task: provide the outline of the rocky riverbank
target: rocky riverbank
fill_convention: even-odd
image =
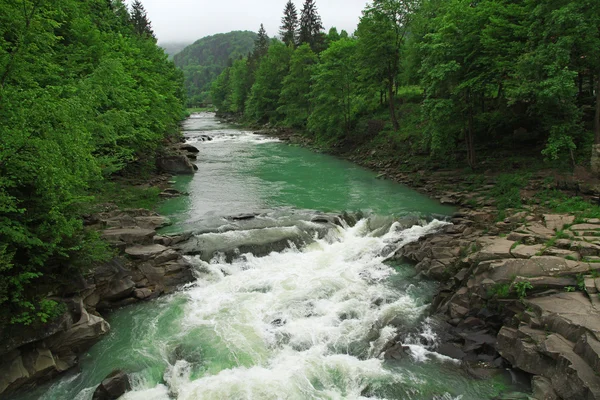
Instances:
[[[97,230],[115,251],[115,257],[109,262],[94,267],[88,274],[75,276],[61,292],[49,295],[55,300],[65,305],[66,311],[51,324],[39,327],[22,327],[14,326],[2,334],[3,338],[0,348],[0,394],[9,393],[47,381],[77,366],[79,356],[110,331],[110,327],[102,315],[111,310],[143,301],[148,301],[172,292],[182,285],[193,280],[192,269],[175,246],[189,239],[190,235],[161,236],[156,231],[170,223],[168,219],[146,209],[134,209],[122,210],[107,204],[109,210],[86,217],[83,223],[90,228]],[[193,174],[197,168],[191,162],[198,150],[191,146],[177,143],[167,148],[164,155],[156,161],[161,174],[150,179],[150,184],[161,188],[160,196],[166,198],[182,195],[168,184],[172,174]]]
[[[462,361],[465,368],[472,376],[484,379],[502,368],[512,367],[532,375],[533,400],[600,399],[600,219],[577,219],[575,215],[549,213],[535,194],[547,188],[547,177],[551,177],[560,188],[572,190],[591,199],[597,199],[598,188],[552,172],[541,172],[531,177],[519,194],[525,205],[520,210],[499,209],[493,194],[496,181],[494,173],[478,174],[476,184],[460,171],[426,171],[413,168],[409,163],[377,156],[378,149],[374,149],[368,154],[352,151],[334,151],[337,155],[378,172],[380,177],[405,184],[444,203],[464,207],[452,217],[452,222],[443,233],[424,238],[403,248],[395,257],[413,261],[419,274],[442,283],[431,309],[432,318],[442,339],[438,352]],[[302,146],[311,146],[311,140],[292,131],[269,130],[259,132],[273,135]],[[402,350],[403,333],[386,345],[386,358],[395,358],[393,352]]]

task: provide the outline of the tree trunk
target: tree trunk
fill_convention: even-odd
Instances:
[[[469,109],[468,125],[466,139],[467,150],[468,164],[471,168],[471,169],[475,169],[475,164],[476,160],[474,146],[474,130],[473,111],[471,107]]]
[[[396,116],[395,105],[394,87],[393,80],[389,80],[391,81],[388,84],[388,91],[389,97],[388,102],[389,106],[390,116],[392,123],[394,131],[398,131],[399,129],[399,123]]]
[[[596,111],[594,121],[594,144],[592,148],[591,167],[592,171],[596,176],[600,175],[600,75],[596,81]]]

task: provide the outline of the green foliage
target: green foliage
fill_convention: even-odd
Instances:
[[[313,79],[312,95],[313,101],[313,109],[308,121],[308,130],[320,138],[327,140],[338,139],[345,134],[349,134],[356,120],[357,110],[359,101],[355,77],[356,73],[356,63],[355,59],[356,49],[356,40],[350,39],[341,39],[333,44],[321,54],[321,63],[317,66]]]
[[[233,61],[245,56],[253,50],[257,34],[249,31],[235,31],[224,34],[219,34],[203,38],[190,45],[174,56],[174,61],[178,68],[183,70],[185,78],[185,85],[188,101],[188,106],[197,106],[209,102],[209,94],[214,81]]]
[[[178,134],[178,125],[182,114],[182,76],[156,44],[149,23],[140,31],[135,18],[143,16],[143,7],[131,16],[121,1],[92,0],[83,2],[73,0],[40,2],[26,0],[22,2],[4,2],[0,7],[0,244],[0,330],[7,322],[26,324],[48,321],[60,311],[59,304],[45,298],[47,293],[80,274],[86,268],[110,255],[102,241],[82,227],[81,212],[91,200],[89,187],[114,174],[143,173],[154,168],[154,154],[163,141]]]
[[[261,61],[255,76],[255,81],[250,91],[249,97],[246,103],[245,114],[246,118],[255,122],[265,122],[269,121],[274,122],[281,119],[281,115],[278,111],[279,98],[283,85],[284,78],[288,75],[291,55],[293,50],[289,47],[278,41],[274,41],[269,48],[267,54]]]
[[[516,282],[514,285],[515,292],[516,292],[519,299],[523,299],[523,298],[527,297],[527,290],[530,290],[534,288],[532,284],[530,282],[524,281],[520,281],[522,282]]]
[[[280,106],[277,111],[285,116],[284,123],[289,126],[294,127],[301,128],[305,127],[307,121],[311,111],[311,79],[314,69],[318,62],[317,56],[311,49],[309,45],[305,44],[297,49],[291,57],[289,74],[284,78],[279,101]]]
[[[511,287],[509,284],[495,284],[490,290],[488,295],[493,296],[502,299],[510,297]]]
[[[497,177],[495,185],[491,192],[493,197],[496,201],[496,205],[501,212],[508,208],[518,208],[522,206],[520,190],[526,185],[529,180],[529,176],[525,174],[503,174]]]

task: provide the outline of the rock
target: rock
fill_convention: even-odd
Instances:
[[[135,283],[133,281],[129,276],[124,278],[114,280],[109,284],[108,288],[100,293],[100,299],[111,302],[123,299],[129,296],[133,291],[135,287]]]
[[[595,309],[585,294],[578,292],[572,292],[570,293],[562,293],[554,295],[528,299],[524,300],[527,306],[532,308],[535,313],[539,316],[543,325],[547,327],[550,331],[558,333],[570,341],[575,342],[586,332],[593,333],[596,338],[600,338],[600,311]]]
[[[159,244],[153,244],[151,245],[130,247],[126,248],[125,253],[129,255],[134,258],[144,260],[148,260],[157,256],[167,250],[167,247]]]
[[[131,390],[131,385],[127,374],[122,371],[115,371],[108,376],[107,376],[97,388],[93,395],[92,400],[116,400],[126,393],[127,391]]]
[[[102,236],[104,239],[111,243],[116,243],[121,242],[130,245],[144,245],[151,244],[155,235],[155,229],[129,228],[125,229],[108,229],[103,231]]]
[[[570,230],[575,232],[580,231],[600,231],[600,225],[592,224],[576,224],[578,225],[574,225],[569,228]]]
[[[59,333],[45,340],[47,345],[55,354],[78,354],[88,349],[94,344],[103,336],[109,332],[110,326],[103,318],[88,313],[84,307],[81,299],[78,306],[80,315],[79,320],[67,330]]]
[[[544,377],[540,376],[534,376],[532,379],[532,388],[533,392],[532,395],[533,399],[538,400],[560,400],[553,388],[550,380]]]
[[[507,259],[481,262],[475,271],[476,277],[475,284],[481,284],[485,279],[489,279],[497,283],[510,283],[518,276],[524,277],[557,276],[574,275],[587,272],[590,268],[588,264],[562,259],[564,258],[545,256],[537,256],[529,259]]]
[[[145,288],[141,288],[139,289],[135,289],[133,293],[133,296],[138,299],[143,300],[149,298],[153,293],[151,289]]]
[[[408,351],[410,347],[404,346],[399,342],[394,344],[386,350],[385,349],[384,358],[386,360],[400,360],[406,358],[407,354],[407,349]]]
[[[574,348],[575,353],[584,359],[589,366],[595,371],[600,371],[600,341],[594,336],[589,333],[584,333],[579,339],[576,344]]]
[[[482,237],[477,241],[478,245],[482,247],[480,251],[473,256],[474,261],[478,262],[508,258],[512,258],[511,249],[515,242],[499,237]]]
[[[441,354],[454,359],[461,360],[466,356],[466,353],[460,349],[457,345],[451,343],[447,343],[439,346],[436,350],[437,353]]]
[[[185,143],[181,143],[176,145],[176,148],[179,150],[195,154],[199,153],[199,149],[196,147],[190,144]]]
[[[169,155],[161,157],[157,160],[157,166],[161,171],[177,175],[182,174],[192,175],[195,171],[194,165],[190,161],[184,154],[176,154],[174,155]]]
[[[538,245],[529,246],[525,245],[519,245],[511,250],[511,255],[516,258],[520,258],[527,259],[537,255],[545,248],[540,244]]]
[[[572,225],[575,219],[575,217],[571,215],[555,214],[547,214],[543,216],[546,227],[551,230],[557,232],[563,230],[565,226]]]
[[[255,218],[260,214],[253,213],[249,213],[247,214],[241,214],[234,216],[229,217],[228,219],[235,221],[241,221],[250,220]]]
[[[163,227],[168,226],[172,223],[170,221],[168,218],[160,216],[145,216],[141,217],[136,217],[135,220],[137,226],[143,229],[150,229],[154,230],[159,229]]]

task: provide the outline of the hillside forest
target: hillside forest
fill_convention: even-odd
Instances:
[[[269,39],[262,30],[249,57],[234,59],[213,84],[212,99],[220,112],[234,114],[247,122],[299,129],[311,136],[317,143],[339,146],[376,140],[406,157],[422,157],[439,164],[477,168],[483,159],[501,147],[512,154],[524,151],[533,152],[553,165],[572,169],[576,165],[590,166],[593,145],[600,142],[600,2],[593,0],[479,0],[375,0],[364,9],[356,32],[352,35],[332,29],[326,34],[314,0],[306,0],[300,13],[290,0],[285,7],[279,39]],[[598,172],[597,152],[593,153],[592,167]]]
[[[104,198],[114,199],[117,193],[112,179],[129,175],[144,176],[155,169],[154,155],[159,152],[164,142],[179,135],[179,122],[184,115],[183,103],[182,74],[158,46],[143,6],[135,0],[129,10],[121,0],[46,0],[11,1],[0,2],[0,334],[5,326],[44,323],[62,312],[53,295],[65,294],[97,262],[110,258],[112,253],[93,231],[86,230],[83,225],[84,216]]]
[[[224,69],[231,65],[231,59],[238,59],[252,51],[257,34],[249,31],[235,31],[232,32],[205,37],[188,46],[175,55],[173,59],[177,67],[183,70],[184,75],[188,106],[193,107],[199,106],[209,103],[211,84]]]

